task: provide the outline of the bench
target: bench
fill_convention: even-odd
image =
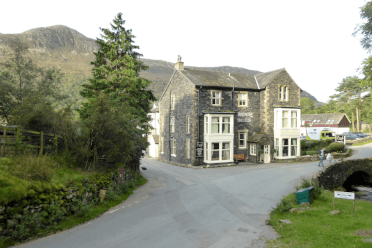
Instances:
[[[248,157],[244,156],[244,154],[234,154],[234,159],[238,161],[241,160],[245,161],[246,162],[247,162],[247,158]]]

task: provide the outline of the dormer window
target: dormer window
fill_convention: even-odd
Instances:
[[[288,86],[286,85],[280,85],[279,88],[279,101],[288,101]]]
[[[221,106],[221,102],[222,98],[221,97],[222,91],[211,91],[211,105],[214,106]]]

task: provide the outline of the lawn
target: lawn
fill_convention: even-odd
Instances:
[[[275,213],[273,212],[270,214],[271,218],[269,222],[280,235],[280,239],[267,241],[268,247],[274,247],[280,245],[280,247],[338,247],[372,247],[372,243],[367,243],[361,240],[372,237],[361,237],[354,234],[356,230],[367,229],[372,229],[372,202],[355,200],[355,215],[353,215],[353,200],[335,199],[335,210],[341,211],[341,214],[332,216],[330,213],[333,209],[333,203],[334,193],[330,191],[323,191],[319,198],[312,203],[310,210],[306,210],[300,213],[289,213],[288,211]],[[292,193],[285,198],[292,204],[294,208],[298,208],[295,193]],[[292,224],[279,223],[279,221],[286,219],[290,220]]]

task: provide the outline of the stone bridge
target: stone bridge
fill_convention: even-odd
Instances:
[[[326,189],[331,190],[336,189],[341,186],[345,188],[347,192],[353,191],[350,185],[365,185],[372,186],[372,158],[368,158],[366,159],[359,159],[342,161],[335,164],[329,167],[318,176],[319,185],[324,187]]]

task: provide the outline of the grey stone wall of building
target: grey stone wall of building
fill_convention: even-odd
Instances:
[[[172,80],[159,104],[160,121],[164,117],[163,129],[160,133],[160,137],[163,137],[164,143],[164,153],[159,155],[160,160],[168,161],[180,164],[192,164],[195,157],[194,151],[195,143],[194,131],[196,127],[195,119],[191,117],[195,116],[194,109],[195,88],[193,84],[188,81],[179,71],[176,71],[172,79]],[[176,156],[171,156],[171,140],[176,138]],[[175,133],[170,133],[170,119],[173,115],[175,118]],[[186,150],[186,139],[190,139],[190,159],[187,158]],[[189,134],[187,133],[186,120],[186,116],[190,116],[191,129]],[[175,109],[171,111],[171,95],[175,95]]]
[[[262,115],[261,124],[262,126],[261,131],[267,133],[271,141],[272,139],[271,148],[275,147],[274,146],[274,136],[273,132],[274,124],[274,110],[273,106],[300,107],[300,88],[289,75],[286,70],[282,70],[278,76],[273,80],[271,84],[266,87],[266,89],[260,92],[261,96],[260,106]],[[279,101],[279,87],[282,85],[288,85],[288,101]]]

